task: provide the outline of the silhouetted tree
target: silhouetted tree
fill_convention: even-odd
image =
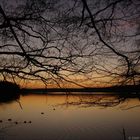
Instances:
[[[53,79],[57,83],[59,83],[58,80],[67,79],[63,77],[61,71],[76,72],[72,65],[75,65],[73,60],[75,56],[71,55],[69,51],[68,47],[65,47],[65,41],[68,37],[64,33],[63,29],[59,25],[58,21],[59,17],[59,13],[57,7],[57,1],[33,0],[34,1],[25,0],[23,1],[6,1],[1,2],[0,9],[0,35],[1,39],[0,46],[0,58],[1,64],[0,69],[0,73],[4,80],[12,78],[14,80],[17,78],[23,79],[34,80],[41,80],[45,83],[48,81]]]
[[[55,83],[59,83],[64,80],[78,85],[78,81],[74,82],[73,77],[78,75],[84,79],[87,78],[94,81],[94,84],[100,84],[100,82],[107,83],[111,81],[111,84],[138,84],[140,76],[139,34],[140,36],[139,27],[139,19],[140,15],[139,6],[140,4],[138,0],[130,1],[132,0],[93,0],[73,0],[67,1],[63,0],[36,0],[10,1],[0,1],[0,36],[1,40],[0,45],[0,76],[4,79],[16,79],[41,80],[45,83],[53,80]]]
[[[139,38],[140,34],[139,29],[139,25],[140,13],[139,8],[140,2],[137,0],[132,1],[130,0],[112,0],[108,1],[98,0],[100,1],[94,0],[95,1],[87,0],[81,0],[79,1],[75,1],[75,11],[80,11],[80,13],[73,12],[74,14],[66,16],[69,21],[75,17],[75,21],[73,23],[80,26],[82,28],[76,28],[82,31],[82,32],[87,39],[88,36],[88,42],[93,42],[90,44],[94,49],[96,51],[91,51],[90,55],[92,54],[94,62],[90,65],[94,65],[93,70],[96,74],[101,76],[101,78],[106,77],[110,77],[112,82],[122,84],[138,84],[140,77],[140,58],[139,51],[140,53],[139,44]],[[89,48],[89,43],[86,48]]]

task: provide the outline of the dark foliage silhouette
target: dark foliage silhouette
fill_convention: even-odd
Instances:
[[[83,76],[84,81],[89,80],[94,82],[94,86],[99,86],[101,82],[104,85],[108,84],[115,85],[125,85],[129,84],[138,85],[140,80],[140,57],[139,53],[140,51],[139,47],[140,43],[140,31],[139,20],[140,16],[139,7],[140,4],[138,0],[130,1],[132,0],[113,0],[109,1],[105,0],[73,0],[67,1],[57,0],[35,0],[31,1],[27,0],[19,1],[19,0],[11,2],[2,0],[0,3],[0,40],[1,38],[0,47],[0,77],[5,80],[9,79],[13,81],[18,81],[19,79],[30,80],[40,80],[46,84],[51,83],[61,85],[60,83],[66,82],[70,82],[79,86],[82,86],[82,81],[81,79],[73,81],[75,76]]]

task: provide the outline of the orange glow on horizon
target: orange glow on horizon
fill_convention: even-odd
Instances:
[[[94,75],[94,77],[88,78],[86,76],[82,75],[73,75],[69,78],[69,82],[66,80],[64,80],[58,79],[57,82],[51,81],[46,81],[46,83],[42,83],[44,82],[40,80],[29,80],[15,79],[16,83],[22,88],[28,88],[32,89],[35,88],[33,89],[42,88],[78,88],[91,87],[96,88],[112,86],[113,84],[114,83],[109,83],[110,79],[109,77],[107,78],[101,78],[97,80],[95,77],[96,76],[98,75]],[[12,82],[14,81],[11,80],[7,80]]]
[[[75,84],[70,82],[66,82],[62,84],[60,82],[59,86],[58,84],[47,84],[46,82],[46,86],[42,81],[33,81],[31,82],[27,81],[19,84],[21,87],[22,88],[32,88],[30,89],[37,88],[78,88],[89,87],[98,88],[103,87],[107,87],[111,85],[100,82],[96,84],[92,81],[88,81],[82,82],[84,83],[79,83],[78,82],[79,86]],[[80,84],[82,85],[80,87]]]

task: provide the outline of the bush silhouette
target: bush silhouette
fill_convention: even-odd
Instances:
[[[11,94],[12,93],[17,94],[19,92],[20,88],[17,84],[6,81],[0,81],[0,95],[3,94]]]

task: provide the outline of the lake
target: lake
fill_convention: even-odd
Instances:
[[[17,99],[5,101],[0,101],[0,140],[102,140],[106,139],[111,140],[124,140],[125,138],[131,140],[140,140],[140,98],[136,97],[127,97],[116,95],[101,94],[97,95],[89,95],[83,94],[85,95],[77,94],[66,95],[46,94],[32,94],[22,95]]]

